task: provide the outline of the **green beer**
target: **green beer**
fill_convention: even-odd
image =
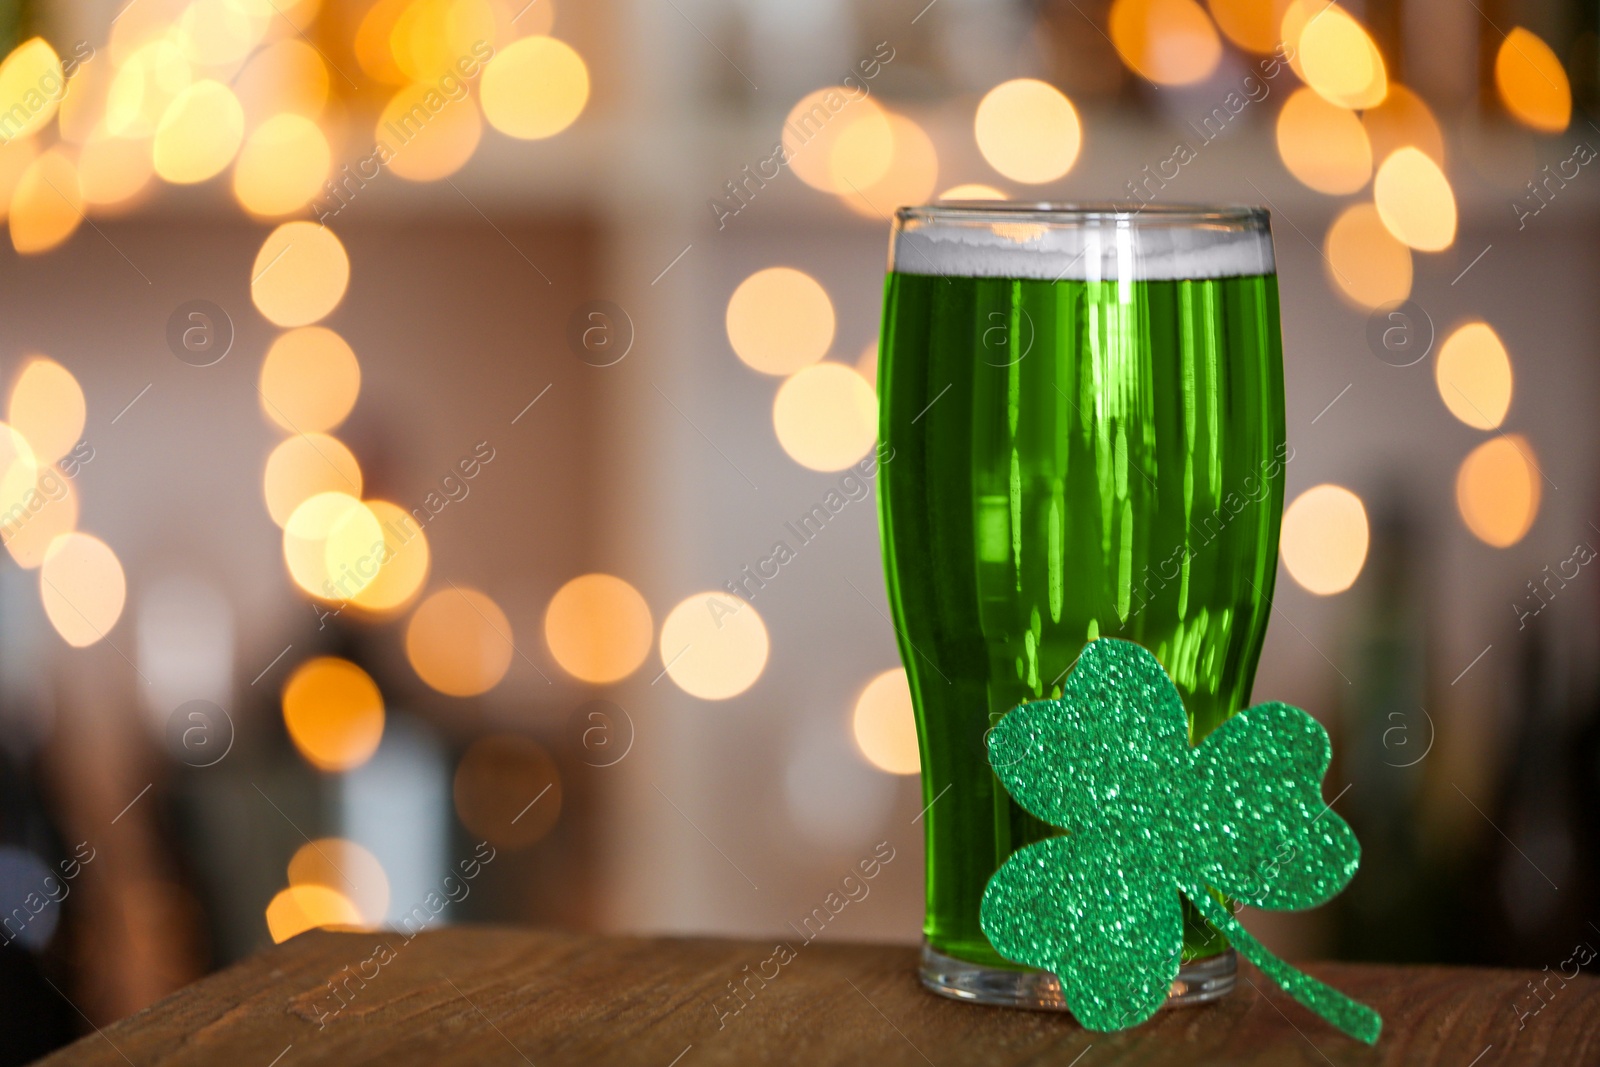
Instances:
[[[927,864],[924,980],[941,992],[997,1003],[1055,1006],[991,948],[979,925],[979,904],[988,879],[1013,850],[1057,832],[1011,802],[986,761],[986,732],[1017,704],[1054,695],[1085,644],[1103,635],[1133,640],[1152,651],[1174,678],[1190,717],[1192,744],[1247,703],[1270,612],[1287,459],[1277,293],[1265,213],[1247,209],[1128,211],[977,204],[902,210],[886,290],[880,366],[881,436],[892,451],[880,474],[880,508],[889,600],[913,694],[922,758]],[[1186,928],[1185,964],[1226,952],[1226,942],[1193,913]],[[1233,982],[1230,952],[1225,979],[1206,987],[1216,996]]]

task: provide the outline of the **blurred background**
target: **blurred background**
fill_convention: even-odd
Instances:
[[[1600,927],[1600,701],[1597,697],[1596,290],[1600,286],[1596,7],[1567,0],[1309,0],[638,0],[14,0],[0,5],[0,197],[5,422],[0,461],[0,1055],[19,1063],[310,926],[517,922],[616,932],[785,936],[884,841],[895,857],[824,936],[913,943],[921,923],[921,795],[907,693],[883,596],[873,492],[875,347],[889,214],[935,197],[1252,202],[1272,207],[1282,289],[1290,444],[1279,594],[1255,692],[1311,708],[1336,738],[1326,794],[1363,837],[1364,869],[1336,905],[1302,916],[1246,914],[1271,947],[1290,956],[1556,966]]]

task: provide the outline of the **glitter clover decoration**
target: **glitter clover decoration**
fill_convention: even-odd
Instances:
[[[1342,890],[1358,868],[1360,847],[1352,830],[1320,797],[1321,783],[1332,755],[1328,734],[1306,711],[1278,702],[1244,708],[1193,747],[1179,693],[1154,655],[1134,642],[1104,638],[1088,644],[1066,680],[1060,697],[1023,704],[1007,714],[989,735],[989,761],[1010,795],[1028,812],[1067,832],[1016,850],[990,879],[981,904],[981,929],[1004,958],[1056,974],[1069,1009],[1086,1028],[1107,1032],[1144,1022],[1163,1004],[1178,972],[1183,941],[1182,894],[1242,953],[1295,999],[1346,1033],[1372,1045],[1382,1023],[1378,1013],[1277,959],[1244,929],[1222,898],[1270,910],[1298,910],[1322,904]]]

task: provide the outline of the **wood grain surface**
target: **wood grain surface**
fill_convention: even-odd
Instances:
[[[1382,1011],[1386,1028],[1376,1049],[1346,1038],[1293,1002],[1246,964],[1234,994],[1211,1006],[1163,1011],[1145,1025],[1119,1034],[1090,1033],[1062,1015],[977,1007],[936,997],[918,986],[913,948],[792,942],[792,958],[777,964],[772,942],[625,938],[492,927],[457,927],[421,934],[312,932],[210,977],[41,1061],[54,1067],[180,1067],[305,1067],[309,1065],[608,1065],[670,1067],[760,1063],[910,1065],[1245,1065],[1403,1064],[1409,1067],[1496,1067],[1503,1064],[1600,1065],[1600,979],[1584,975],[1564,981],[1556,972],[1323,964],[1305,969]],[[728,983],[777,969],[771,981],[749,978],[744,999],[734,999]]]

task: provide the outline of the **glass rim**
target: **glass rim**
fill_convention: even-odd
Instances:
[[[1110,223],[1133,226],[1181,226],[1266,227],[1270,220],[1270,210],[1261,206],[1241,204],[1201,204],[1191,203],[1143,204],[1113,201],[1066,201],[951,200],[898,208],[894,215],[898,223],[979,222],[1020,222],[1066,226],[1094,223]]]

